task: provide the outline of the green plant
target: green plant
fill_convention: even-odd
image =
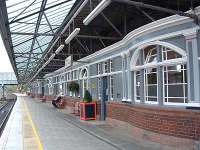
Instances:
[[[89,91],[87,89],[84,94],[83,102],[90,103],[88,102],[92,102],[92,97]]]
[[[75,82],[70,82],[68,86],[69,91],[73,92],[77,92],[78,94],[79,90],[79,84]]]

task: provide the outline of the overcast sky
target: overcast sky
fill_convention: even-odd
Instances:
[[[2,40],[1,35],[0,36],[0,72],[13,72],[13,68],[12,67],[6,51]]]

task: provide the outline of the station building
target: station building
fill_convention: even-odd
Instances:
[[[104,96],[109,101],[137,103],[157,105],[161,106],[174,105],[186,106],[199,105],[200,101],[200,75],[199,73],[200,67],[199,63],[200,59],[200,39],[199,26],[195,25],[191,19],[175,15],[151,23],[141,27],[131,32],[120,41],[112,45],[90,55],[81,59],[80,62],[73,62],[72,66],[68,68],[64,67],[56,71],[46,75],[40,84],[36,84],[38,88],[33,91],[38,94],[49,95],[57,95],[62,92],[65,95],[82,98],[86,89],[90,91],[94,100],[100,100]],[[77,93],[70,93],[67,86],[72,81],[77,82],[80,86],[80,91]],[[44,86],[44,90],[40,88]]]
[[[31,91],[37,95],[51,96],[55,96],[61,93],[68,97],[82,99],[86,89],[90,91],[94,100],[99,101],[103,98],[107,101],[107,116],[113,118],[129,122],[136,126],[151,130],[173,135],[198,139],[200,135],[199,131],[200,122],[195,120],[200,116],[184,108],[191,106],[200,106],[200,37],[199,26],[194,24],[192,20],[182,16],[174,15],[148,24],[138,28],[129,33],[120,41],[88,56],[83,58],[78,62],[73,62],[71,67],[64,67],[54,72],[48,74],[44,76],[44,80],[38,80],[34,82]],[[166,120],[166,116],[174,121],[172,124],[176,124],[176,128],[179,128],[178,123],[186,121],[195,123],[191,129],[186,125],[183,129],[187,128],[187,133],[180,134],[176,130],[169,132],[167,127],[164,131],[165,126],[160,130],[158,126]],[[80,88],[78,93],[73,93],[69,91],[68,86],[70,82],[75,82],[79,84]],[[196,134],[189,135],[195,129]],[[159,121],[154,121],[155,115]],[[200,12],[200,8],[198,8],[198,15]],[[182,113],[181,117],[178,116]]]
[[[99,116],[104,110],[106,117],[128,122],[132,125],[142,129],[169,135],[197,140],[200,140],[200,112],[192,109],[199,109],[200,105],[200,29],[199,23],[200,13],[199,0],[187,1],[175,1],[125,0],[87,0],[73,1],[66,18],[65,22],[50,41],[44,55],[37,54],[43,57],[37,62],[37,66],[33,60],[32,66],[36,66],[36,69],[31,67],[29,75],[29,69],[31,62],[30,58],[33,54],[34,41],[30,49],[29,60],[25,60],[25,70],[19,71],[18,79],[31,83],[30,91],[34,97],[40,97],[45,96],[46,99],[51,100],[56,96],[62,93],[66,102],[67,107],[73,107],[75,102],[81,101],[86,90],[90,92],[94,101],[97,101],[97,108]],[[77,82],[79,86],[79,92],[70,92],[68,87],[71,82]],[[44,36],[52,36],[52,32],[49,31],[44,33],[33,33],[34,38]],[[71,66],[64,65],[66,57],[70,60],[71,55]],[[69,40],[72,33],[78,33],[73,38]],[[101,107],[102,101],[106,102],[106,107]],[[87,19],[93,15],[93,20]],[[12,31],[11,34],[20,34]],[[23,57],[22,53],[19,57]],[[15,23],[19,20],[10,23]]]

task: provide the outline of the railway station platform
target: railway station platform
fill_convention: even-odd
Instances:
[[[151,133],[146,131],[146,136],[138,137],[138,135],[133,133],[134,128],[126,123],[117,120],[109,119],[104,122],[100,121],[80,121],[79,118],[70,113],[64,109],[56,109],[49,103],[42,103],[39,99],[35,99],[24,96],[18,96],[16,103],[12,111],[5,128],[0,139],[0,150],[60,150],[129,150],[172,150],[176,149],[177,150],[181,149],[182,150],[198,149],[195,142],[191,140],[185,139],[181,140],[177,138],[164,135],[162,137],[164,142],[168,139],[173,140],[177,140],[178,145],[175,146],[171,145],[167,145],[163,142],[164,143],[158,143],[148,140]]]

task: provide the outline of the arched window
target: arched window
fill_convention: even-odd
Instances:
[[[135,100],[139,102],[143,98],[146,103],[158,103],[158,95],[163,95],[162,99],[163,99],[164,103],[170,104],[169,103],[175,104],[182,103],[187,103],[187,79],[186,56],[179,53],[175,50],[168,47],[163,46],[159,45],[149,45],[139,50],[136,58],[132,67],[134,72],[135,94]],[[163,89],[162,93],[157,93],[160,92],[159,87],[162,87]]]
[[[82,68],[80,72],[80,76],[79,76],[82,81],[82,85],[83,97],[85,93],[85,92],[88,88],[88,72],[87,68]]]

